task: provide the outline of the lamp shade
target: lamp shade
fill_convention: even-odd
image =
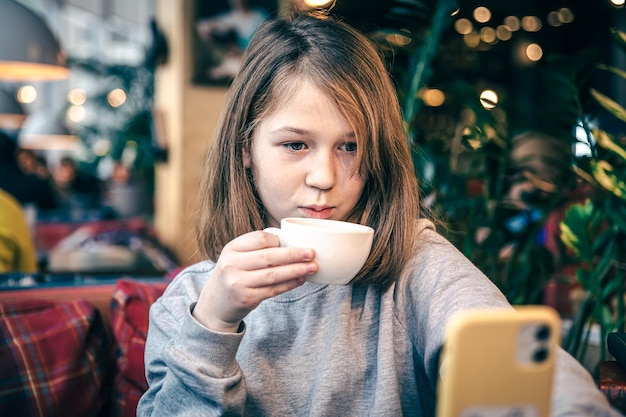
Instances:
[[[0,130],[19,130],[24,122],[26,114],[21,104],[17,100],[15,95],[7,91],[0,89]]]
[[[24,123],[22,128],[19,134],[18,143],[21,148],[39,150],[78,150],[81,146],[81,142],[79,137],[70,131],[60,118],[46,112],[38,112],[29,116]]]
[[[66,78],[68,74],[67,59],[58,42],[42,18],[26,7],[13,0],[0,0],[0,79],[17,81],[32,80],[50,80]]]

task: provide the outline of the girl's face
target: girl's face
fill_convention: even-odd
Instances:
[[[339,220],[345,219],[357,203],[364,187],[364,180],[359,174],[351,174],[356,158],[356,138],[347,120],[342,116],[334,102],[330,101],[316,86],[303,81],[294,95],[288,97],[276,111],[260,121],[255,131],[250,150],[244,152],[244,166],[252,169],[255,186],[269,217],[269,226],[278,226],[283,217],[308,217]]]

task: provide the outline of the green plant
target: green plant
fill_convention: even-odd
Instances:
[[[606,338],[609,332],[616,330],[624,330],[624,315],[626,311],[624,303],[624,280],[626,244],[626,148],[624,138],[619,132],[617,137],[604,129],[611,129],[609,121],[598,123],[598,127],[593,127],[584,115],[581,119],[581,126],[586,134],[586,141],[590,147],[590,155],[577,160],[573,168],[580,179],[591,187],[590,195],[584,202],[571,205],[560,225],[562,241],[572,253],[571,259],[582,263],[574,274],[585,294],[576,313],[570,330],[564,340],[564,347],[579,359],[585,358],[591,324],[596,323],[600,329],[600,361],[605,359]],[[618,103],[592,87],[590,95],[604,110],[621,122],[626,122],[626,110]],[[616,29],[612,29],[613,38],[622,50],[626,52],[626,34]],[[616,67],[600,64],[598,70],[608,72],[626,80],[626,72]],[[623,125],[612,129],[620,131]]]
[[[551,272],[549,260],[538,262],[530,261],[549,257],[546,250],[536,244],[535,236],[541,228],[541,219],[534,218],[520,230],[513,232],[506,231],[505,223],[511,216],[528,217],[544,209],[548,212],[557,202],[558,198],[522,209],[509,196],[511,161],[509,157],[511,148],[506,103],[502,103],[494,109],[488,111],[478,97],[479,92],[458,73],[449,78],[444,86],[446,93],[446,102],[443,112],[436,114],[423,106],[423,94],[430,87],[435,74],[438,55],[450,53],[450,37],[446,30],[451,24],[458,2],[454,0],[395,0],[384,17],[384,23],[372,35],[389,54],[404,114],[407,131],[423,198],[423,208],[442,220],[448,227],[441,230],[455,245],[492,279],[514,304],[536,303],[540,301],[543,285]],[[445,118],[445,123],[429,123],[433,118]],[[434,124],[443,125],[439,129]]]

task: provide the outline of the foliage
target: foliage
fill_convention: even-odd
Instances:
[[[585,293],[564,343],[564,347],[579,359],[584,358],[591,324],[596,323],[600,326],[601,360],[605,359],[606,338],[609,332],[616,330],[624,331],[624,272],[626,265],[623,258],[626,251],[626,148],[622,132],[624,125],[614,125],[613,129],[619,132],[617,137],[607,131],[612,125],[608,120],[593,128],[585,115],[581,115],[581,123],[591,150],[589,157],[579,159],[573,168],[580,179],[591,187],[592,191],[585,202],[572,204],[560,226],[562,241],[571,252],[573,259],[581,262],[581,266],[576,272],[576,278]],[[626,122],[626,108],[593,87],[589,93],[605,112],[621,122]],[[596,67],[601,72],[608,72],[622,79],[626,79],[626,72],[618,68],[601,64]],[[626,52],[626,34],[613,28],[613,37],[622,50]]]
[[[518,170],[510,156],[513,148],[509,115],[514,113],[504,96],[496,108],[479,98],[477,89],[459,74],[454,74],[445,81],[446,100],[445,109],[440,112],[423,106],[423,95],[432,82],[439,52],[448,46],[444,34],[458,5],[454,0],[401,0],[393,2],[386,16],[387,20],[373,36],[389,53],[404,113],[407,131],[423,198],[423,209],[448,227],[442,232],[499,286],[513,304],[541,303],[544,285],[555,268],[552,256],[538,240],[548,214],[563,201],[563,195],[571,186],[571,175],[565,175],[556,183],[548,184],[532,172]],[[572,60],[554,60],[545,66],[543,74],[547,85],[566,85],[568,90],[545,88],[541,102],[547,102],[545,113],[559,109],[550,119],[553,125],[542,128],[568,147],[574,141],[571,129],[578,115],[578,84],[584,83],[583,70],[589,67],[589,56],[582,56],[574,66]],[[569,156],[555,159],[548,154],[539,153],[530,156],[545,165],[557,166],[560,171],[569,171]],[[532,184],[535,191],[526,191],[518,198],[511,197],[512,190],[524,183]]]
[[[68,63],[72,70],[88,75],[95,79],[98,90],[95,94],[90,94],[85,105],[91,107],[95,116],[76,124],[74,128],[78,133],[85,146],[87,166],[94,172],[105,155],[128,168],[151,196],[154,190],[154,165],[167,159],[167,150],[160,146],[156,130],[153,110],[155,69],[168,59],[168,43],[153,18],[150,23],[151,43],[146,50],[141,63],[136,66],[106,63],[98,59],[85,59],[69,56]],[[125,101],[114,108],[109,99],[109,93],[115,89],[121,89],[125,95]],[[104,151],[98,148],[98,143],[104,139],[110,143],[110,149]]]

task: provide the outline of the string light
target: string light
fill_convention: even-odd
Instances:
[[[457,33],[465,35],[471,33],[473,29],[473,25],[471,21],[469,19],[465,18],[461,18],[457,20],[456,20],[454,24],[454,27],[457,32]]]
[[[558,10],[557,13],[559,20],[564,24],[570,23],[573,22],[574,18],[574,14],[573,13],[569,8],[565,7]]]
[[[491,12],[488,8],[483,6],[479,6],[474,10],[473,15],[475,20],[480,23],[484,23],[488,22],[491,18]]]
[[[555,11],[551,11],[547,16],[547,21],[550,26],[557,27],[561,26],[562,24],[561,20],[559,18],[558,12]]]
[[[479,34],[475,32],[471,32],[471,33],[464,35],[463,38],[466,45],[471,48],[475,48],[479,46],[481,39]]]
[[[512,33],[509,28],[505,25],[499,25],[496,30],[497,37],[501,40],[504,41],[510,40],[512,36]]]
[[[539,61],[542,57],[543,55],[543,51],[539,44],[534,43],[530,43],[526,48],[526,55],[530,61],[535,62]]]
[[[481,40],[486,43],[489,44],[493,44],[497,42],[498,40],[497,33],[496,35],[496,30],[490,27],[483,27],[480,31]]]
[[[504,19],[504,23],[508,29],[512,32],[517,32],[520,28],[520,21],[518,17],[514,16],[508,16]]]
[[[538,17],[534,16],[524,16],[521,21],[522,28],[526,31],[529,32],[535,32],[539,31],[542,27],[541,21]]]

